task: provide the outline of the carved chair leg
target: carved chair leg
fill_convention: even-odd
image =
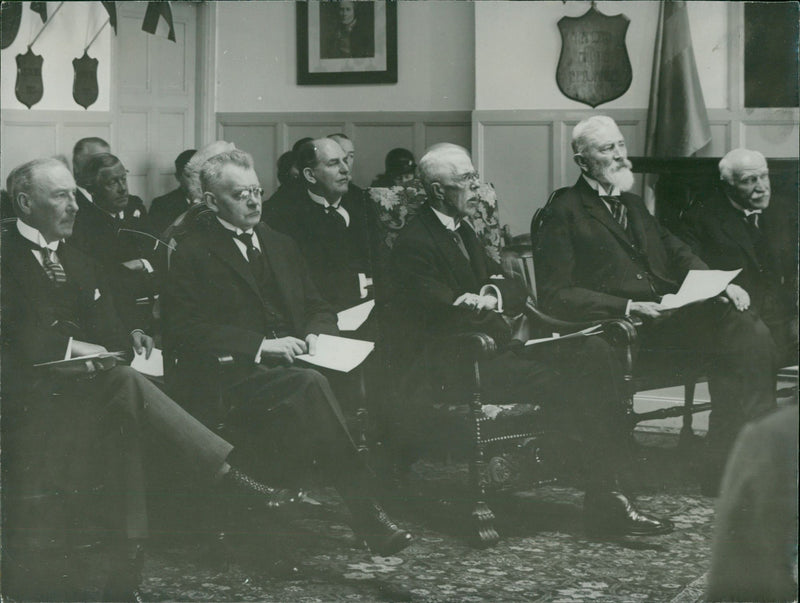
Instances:
[[[696,382],[694,378],[692,378],[685,383],[685,396],[683,413],[682,418],[682,426],[679,438],[679,446],[683,447],[690,446],[694,438],[693,425],[694,401]]]
[[[494,514],[486,502],[485,482],[487,474],[484,456],[484,449],[481,439],[482,402],[480,391],[480,377],[478,361],[474,364],[475,378],[475,388],[470,405],[474,431],[473,436],[474,440],[473,455],[470,461],[470,485],[474,498],[474,505],[470,515],[470,532],[475,546],[479,548],[485,548],[493,545],[499,541],[499,535],[494,526]]]

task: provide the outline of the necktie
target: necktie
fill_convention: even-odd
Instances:
[[[452,238],[458,247],[461,252],[467,260],[471,260],[470,259],[468,252],[464,244],[463,239],[460,232],[460,226],[455,230],[451,231]]]
[[[341,213],[337,211],[338,207],[331,205],[327,205],[324,209],[327,214],[337,220],[337,222],[346,227],[347,225],[346,221],[344,217]]]
[[[258,263],[261,255],[259,250],[254,245],[252,240],[253,234],[244,232],[238,234],[234,234],[235,239],[236,238],[246,246],[247,259],[251,269],[254,273],[257,272]]]
[[[57,285],[64,284],[67,280],[65,271],[56,254],[53,250],[47,247],[42,247],[41,250],[43,260],[42,265],[49,279]]]
[[[758,230],[759,226],[759,213],[751,213],[746,215],[745,214],[745,219],[749,226],[754,229]]]
[[[604,196],[600,197],[611,207],[612,214],[616,222],[621,226],[623,230],[627,230],[627,208],[621,201],[619,196]]]

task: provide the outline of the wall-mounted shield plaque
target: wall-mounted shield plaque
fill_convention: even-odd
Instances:
[[[17,70],[17,76],[15,88],[16,98],[27,107],[30,108],[41,100],[43,93],[42,68],[43,60],[42,56],[34,54],[29,45],[27,52],[16,56]]]
[[[562,38],[562,47],[557,68],[556,81],[561,92],[569,98],[594,107],[617,98],[627,91],[632,81],[632,69],[625,43],[626,34],[630,21],[624,14],[609,16],[600,12],[593,6],[580,17],[562,17],[557,24]]]
[[[97,74],[98,60],[89,56],[86,50],[82,57],[73,59],[72,63],[74,70],[73,97],[77,104],[86,109],[90,106],[97,100],[99,90],[98,85]]]

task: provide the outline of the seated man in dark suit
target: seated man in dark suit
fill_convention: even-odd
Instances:
[[[28,467],[34,455],[46,455],[47,462],[57,463],[66,456],[68,465],[84,464],[89,460],[76,452],[85,451],[104,463],[115,481],[106,488],[114,498],[122,544],[113,556],[112,573],[102,600],[124,601],[137,600],[142,560],[142,544],[148,533],[143,435],[148,432],[181,456],[206,480],[217,480],[268,505],[277,502],[280,495],[230,466],[226,460],[233,447],[201,424],[136,371],[110,359],[89,361],[69,371],[34,367],[41,363],[145,346],[141,339],[129,334],[117,317],[110,293],[96,263],[63,239],[70,237],[78,208],[75,198],[75,182],[66,167],[56,159],[38,159],[19,166],[8,176],[8,187],[19,219],[2,232],[2,292],[3,478],[12,480]],[[4,480],[4,518],[10,514],[7,496],[14,494],[14,485]],[[58,600],[81,600],[76,592],[53,593]],[[4,524],[4,546],[17,527]]]
[[[324,298],[338,311],[360,303],[367,296],[366,289],[369,275],[367,211],[363,194],[350,194],[350,172],[345,151],[334,139],[322,138],[302,144],[297,152],[297,162],[305,189],[281,212],[276,212],[267,219],[271,227],[292,237],[297,243],[306,261],[317,289]]]
[[[85,171],[91,157],[98,154],[111,152],[110,146],[104,139],[97,137],[85,137],[76,142],[73,148],[72,164],[73,168],[73,175],[76,181],[76,200],[80,211],[89,205],[93,199],[87,183]]]
[[[159,237],[174,221],[192,205],[192,201],[186,185],[186,181],[183,170],[186,165],[197,151],[193,149],[182,151],[175,159],[175,177],[179,184],[177,188],[152,200],[147,221],[151,233]]]
[[[588,479],[584,509],[589,530],[619,534],[656,534],[671,531],[671,522],[641,514],[618,488],[615,475],[624,454],[625,440],[618,384],[622,375],[607,344],[600,337],[582,338],[524,349],[519,341],[511,346],[513,317],[521,312],[528,295],[523,285],[504,275],[502,267],[491,259],[464,218],[476,212],[480,180],[465,149],[456,145],[440,144],[431,148],[419,162],[420,176],[429,199],[415,219],[398,235],[391,256],[398,312],[396,318],[408,342],[416,343],[415,352],[438,336],[479,330],[492,336],[499,347],[513,347],[481,365],[482,394],[486,402],[500,404],[512,402],[539,403],[573,414],[584,443],[584,458]],[[428,366],[415,366],[410,369],[408,383],[425,382],[412,376],[423,375]],[[418,414],[410,408],[410,417]]]
[[[280,156],[277,165],[279,188],[262,204],[262,220],[269,223],[273,215],[290,211],[295,199],[303,193],[304,187],[301,181],[300,172],[297,162],[297,151],[304,143],[314,140],[310,137],[304,137],[294,143],[291,150]]]
[[[266,453],[269,461],[259,469],[286,483],[308,469],[314,459],[331,479],[353,514],[353,527],[375,552],[385,555],[404,549],[411,540],[410,534],[397,528],[371,496],[370,477],[358,454],[337,401],[325,377],[313,369],[293,366],[297,355],[314,352],[319,333],[337,334],[336,316],[316,290],[298,248],[290,238],[261,223],[261,192],[250,154],[235,150],[211,157],[201,168],[200,176],[205,202],[217,216],[186,236],[172,256],[169,277],[162,299],[165,349],[178,358],[173,377],[177,386],[200,393],[211,388],[223,387],[222,404],[190,409],[209,425],[224,423],[237,442],[260,458]],[[220,376],[199,371],[185,360],[222,353],[233,357],[233,366]]]
[[[708,268],[689,246],[663,228],[646,209],[640,197],[627,192],[634,184],[623,136],[612,118],[597,115],[579,123],[573,130],[572,147],[582,174],[575,186],[564,190],[548,205],[533,248],[540,299],[545,310],[563,319],[586,320],[631,316],[644,320],[639,339],[640,356],[672,366],[703,366],[708,372],[713,407],[710,422],[703,491],[715,494],[728,450],[743,423],[775,408],[776,367],[774,346],[767,327],[749,308],[748,294],[736,284],[729,285],[723,298],[670,311],[659,305],[662,295],[676,292],[689,270]]]
[[[742,269],[735,282],[748,292],[752,306],[769,328],[778,348],[781,362],[785,364],[797,364],[798,352],[797,262],[798,254],[796,199],[791,201],[792,205],[776,206],[771,200],[769,172],[765,158],[759,152],[741,148],[730,151],[719,163],[720,187],[716,194],[693,205],[682,217],[682,228],[679,234],[711,268],[728,270]]]
[[[82,173],[93,200],[80,209],[75,220],[72,243],[105,268],[122,318],[130,326],[147,326],[148,318],[136,305],[136,299],[153,296],[159,289],[153,261],[157,243],[147,231],[147,215],[142,199],[128,192],[127,171],[119,159],[109,152],[91,156]]]

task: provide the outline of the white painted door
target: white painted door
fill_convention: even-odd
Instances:
[[[165,22],[161,19],[155,36],[141,30],[147,2],[117,2],[118,18],[118,32],[115,42],[115,98],[112,97],[114,129],[112,148],[130,171],[128,181],[131,192],[143,198],[148,206],[153,198],[175,187],[173,159],[184,149],[193,148],[195,140],[195,83],[197,44],[197,9],[193,2],[171,2],[177,42],[167,40]]]

